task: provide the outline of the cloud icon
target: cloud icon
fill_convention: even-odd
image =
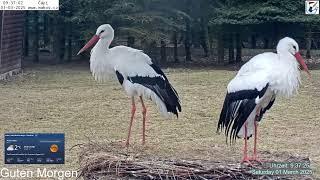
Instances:
[[[10,145],[9,147],[8,145],[7,151],[14,151],[15,149],[14,150],[14,145]]]

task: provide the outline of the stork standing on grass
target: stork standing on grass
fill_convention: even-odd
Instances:
[[[175,114],[178,118],[178,111],[181,112],[181,107],[178,94],[174,88],[173,88],[168,79],[161,69],[152,63],[150,57],[139,50],[124,46],[117,46],[109,49],[109,47],[114,37],[114,30],[109,24],[105,24],[98,27],[95,35],[91,39],[78,53],[78,54],[95,45],[91,51],[90,64],[90,68],[93,75],[97,81],[105,81],[110,76],[115,74],[119,82],[123,87],[126,93],[131,97],[132,101],[131,117],[126,144],[129,147],[129,143],[134,116],[136,110],[135,97],[139,97],[142,105],[143,123],[143,137],[142,142],[145,143],[145,134],[146,116],[147,110],[143,100],[143,98],[151,99],[157,106],[160,112],[164,117],[168,118],[171,114]]]
[[[290,97],[297,92],[300,84],[300,68],[305,71],[311,76],[305,63],[299,52],[299,47],[296,41],[290,38],[286,37],[279,41],[277,48],[277,53],[273,53],[269,52],[260,54],[254,57],[242,66],[235,78],[228,84],[227,93],[220,116],[217,131],[225,131],[226,137],[233,141],[237,138],[244,138],[244,156],[241,163],[246,162],[250,164],[250,160],[259,161],[257,157],[257,152],[258,122],[260,122],[264,113],[271,108],[275,100],[276,96]],[[254,153],[253,158],[249,158],[247,152],[247,140],[254,134]]]

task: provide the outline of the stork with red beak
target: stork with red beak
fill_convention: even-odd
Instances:
[[[111,76],[115,75],[127,94],[131,97],[132,103],[131,116],[126,146],[129,146],[130,135],[136,109],[135,102],[135,97],[139,97],[142,107],[143,121],[142,142],[145,143],[145,134],[146,116],[147,110],[143,100],[144,98],[151,99],[156,105],[163,116],[168,118],[171,114],[175,114],[178,118],[178,111],[181,111],[180,101],[177,93],[170,83],[168,79],[161,69],[151,62],[150,57],[139,50],[124,46],[117,46],[109,49],[109,47],[114,37],[114,30],[109,24],[105,24],[98,27],[95,35],[89,41],[79,52],[79,54],[91,47],[94,46],[91,51],[90,64],[90,68],[93,75],[97,81],[106,81]]]
[[[217,130],[225,132],[226,137],[233,141],[237,138],[244,138],[244,153],[242,161],[250,164],[250,160],[258,161],[257,152],[258,124],[261,120],[265,112],[271,108],[277,96],[290,97],[297,92],[300,84],[300,68],[305,71],[310,75],[308,68],[299,52],[299,47],[296,41],[289,37],[285,37],[278,42],[277,49],[277,53],[273,53],[269,52],[260,54],[254,57],[241,67],[234,79],[232,79],[227,88],[227,93],[220,116]],[[253,157],[249,159],[247,151],[247,140],[254,135],[254,144]]]

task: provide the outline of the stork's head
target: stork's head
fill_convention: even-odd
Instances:
[[[277,47],[277,53],[282,54],[287,54],[291,55],[295,57],[295,61],[296,59],[300,65],[300,68],[308,73],[309,76],[311,76],[311,75],[306,64],[299,51],[299,46],[297,42],[293,39],[288,37],[284,37],[286,38],[281,39],[278,44]]]
[[[96,33],[86,44],[78,53],[77,55],[78,55],[89,48],[93,46],[101,39],[106,40],[107,43],[106,46],[110,44],[114,37],[114,31],[110,24],[103,24],[98,27]]]
[[[98,35],[100,39],[107,38],[113,37],[112,38],[113,40],[114,33],[114,29],[110,26],[112,25],[106,24],[102,24],[104,25],[100,25],[97,29],[96,34],[97,37]]]

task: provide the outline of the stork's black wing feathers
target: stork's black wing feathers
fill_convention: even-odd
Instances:
[[[275,97],[274,95],[268,105],[264,108],[261,109],[260,114],[260,115],[257,119],[257,121],[261,121],[262,118],[265,112],[270,109],[273,105],[275,101]]]
[[[178,118],[178,111],[181,112],[181,107],[179,97],[177,92],[172,86],[165,75],[162,70],[152,63],[150,66],[154,69],[156,73],[157,73],[162,76],[153,77],[143,76],[138,76],[128,77],[128,80],[132,82],[132,83],[136,83],[140,84],[145,87],[148,88],[154,92],[164,103],[165,104],[168,111],[169,112],[174,113]]]
[[[122,74],[118,71],[116,71],[116,75],[120,84],[122,85],[124,80],[124,78]]]
[[[161,75],[165,78],[165,80],[169,82],[168,79],[164,73],[159,67],[154,64],[149,65],[154,69],[155,72]],[[170,83],[169,83],[172,89],[178,98],[178,93],[176,91],[171,85]],[[179,111],[181,112],[181,106]]]
[[[263,97],[266,91],[269,86],[269,84],[267,84],[262,90],[258,91],[257,89],[251,90],[243,90],[226,94],[222,110],[220,114],[220,116],[217,129],[218,132],[224,130],[225,132],[226,137],[230,136],[230,140],[235,140],[241,128],[242,127],[249,116],[254,109],[256,105],[255,101],[256,97]],[[263,113],[267,110],[268,106],[267,108],[263,109],[264,111]],[[269,108],[273,105],[271,104]]]

